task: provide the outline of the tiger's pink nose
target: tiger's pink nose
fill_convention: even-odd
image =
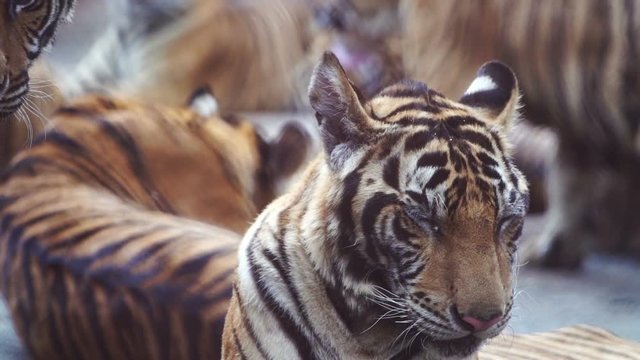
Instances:
[[[488,329],[499,322],[503,319],[503,315],[500,313],[495,313],[485,318],[479,318],[471,316],[461,316],[462,320],[467,324],[471,326],[471,327],[474,332],[478,332],[483,331]]]

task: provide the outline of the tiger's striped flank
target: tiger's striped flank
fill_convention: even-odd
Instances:
[[[206,118],[186,109],[165,108],[105,97],[90,97],[61,109],[52,121],[52,126],[33,146],[16,157],[0,178],[0,289],[7,300],[17,331],[33,359],[214,359],[220,357],[222,328],[231,293],[240,235],[265,203],[271,200],[276,183],[286,174],[276,167],[282,161],[273,154],[305,151],[305,136],[296,127],[288,126],[275,141],[264,141],[247,122],[236,119],[228,122],[217,116]],[[296,149],[284,148],[292,141],[282,139],[290,136],[297,138]]]

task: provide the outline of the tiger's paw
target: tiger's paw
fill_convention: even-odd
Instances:
[[[534,263],[537,263],[541,267],[553,269],[574,270],[579,270],[582,266],[583,260],[585,256],[583,249],[575,243],[581,240],[562,234],[556,234],[551,240],[548,247]]]

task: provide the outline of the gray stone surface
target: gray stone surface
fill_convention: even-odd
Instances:
[[[15,333],[4,300],[0,297],[0,359],[5,360],[18,360],[26,358],[25,353],[18,338]]]

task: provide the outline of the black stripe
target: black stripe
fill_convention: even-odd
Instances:
[[[241,360],[245,360],[248,358],[247,357],[243,350],[240,342],[238,338],[237,333],[235,328],[232,328],[232,333],[235,346],[239,353],[240,357]]]
[[[404,116],[394,120],[393,124],[404,126],[421,126],[434,127],[443,122],[426,117],[422,116]]]
[[[375,229],[379,216],[384,208],[395,205],[399,203],[396,195],[392,194],[386,194],[381,192],[377,192],[367,200],[362,210],[361,223],[362,231],[365,238],[365,251],[371,262],[375,264],[380,263],[380,251]],[[377,279],[371,277],[374,275],[380,275],[382,273],[373,271],[368,278],[378,285],[382,286],[386,284],[386,281],[382,275]]]
[[[401,221],[401,217],[397,216],[393,219],[392,225],[392,229],[394,237],[398,241],[406,244],[415,250],[420,250],[421,246],[412,242],[411,243],[411,238],[415,237],[415,235],[408,231],[402,226]]]
[[[109,190],[122,197],[128,196],[129,192],[113,174],[113,171],[109,171],[104,165],[97,163],[95,155],[90,153],[85,146],[67,135],[58,131],[53,131],[41,135],[34,143],[39,144],[53,143],[64,151],[69,154],[69,158],[63,159],[67,161],[72,160],[72,165],[78,169],[71,168],[63,163],[59,163],[57,158],[51,159],[44,158],[43,164],[54,166],[59,169],[63,173],[72,174],[79,180],[83,182],[87,181],[84,175],[88,176],[90,180],[94,181],[102,187]],[[30,157],[22,161],[29,161]],[[84,162],[92,166],[90,167],[83,163]],[[79,173],[78,170],[84,174]]]
[[[502,179],[501,178],[500,174],[492,167],[490,166],[483,166],[482,169],[483,174],[491,178],[498,180]]]
[[[337,241],[338,245],[339,257],[336,261],[347,261],[339,276],[350,276],[357,280],[363,281],[369,275],[367,271],[370,267],[366,258],[358,250],[353,248],[355,241],[354,236],[355,222],[353,218],[353,201],[358,192],[362,176],[359,171],[370,161],[368,156],[359,164],[358,168],[346,176],[343,182],[343,191],[341,201],[337,208],[337,214],[339,226],[338,237]]]
[[[166,213],[176,214],[176,212],[172,207],[169,202],[156,187],[148,173],[147,169],[142,156],[136,144],[135,140],[125,129],[119,128],[115,125],[104,119],[96,117],[90,118],[98,123],[103,131],[117,144],[119,145],[125,154],[127,154],[129,164],[131,169],[139,180],[141,184],[145,189],[158,209]]]
[[[458,133],[463,139],[469,142],[477,145],[481,147],[489,153],[493,153],[494,150],[490,138],[483,134],[482,133],[470,130],[463,130]]]
[[[69,323],[68,310],[68,301],[67,303],[68,291],[64,279],[64,271],[58,267],[47,267],[46,269],[48,274],[51,274],[53,280],[48,292],[52,297],[51,301],[47,301],[48,333],[49,338],[52,342],[53,347],[61,354],[60,358],[77,359],[81,359],[81,355],[77,353],[77,347],[74,343],[72,336],[69,336],[71,327]],[[62,323],[60,329],[56,324],[55,314],[61,314]],[[63,340],[59,335],[61,334],[68,335],[63,337],[66,341],[71,342],[70,346],[66,346],[63,342]],[[54,304],[59,304],[59,309],[54,311]]]
[[[430,189],[432,190],[447,180],[450,174],[450,170],[442,168],[438,168],[433,174],[429,180],[425,185],[423,190],[426,189]]]
[[[428,143],[434,139],[434,137],[431,131],[421,131],[413,134],[408,137],[405,141],[404,152],[410,152],[422,149]]]
[[[423,101],[419,101],[417,102],[412,102],[398,107],[385,116],[385,119],[389,119],[394,116],[402,112],[407,111],[419,111],[433,113],[439,113],[439,108],[431,106],[427,104]]]
[[[291,277],[290,271],[291,267],[288,260],[284,246],[284,241],[278,237],[279,247],[278,251],[279,257],[278,257],[268,249],[263,249],[263,254],[265,257],[277,271],[280,277],[285,284],[289,294],[294,303],[296,308],[299,309],[299,314],[302,319],[303,324],[306,330],[310,332],[314,339],[318,342],[320,338],[318,336],[315,332],[310,320],[309,321],[307,310],[305,305],[301,300],[299,293]]]
[[[485,165],[498,167],[497,166],[499,165],[497,161],[495,159],[483,152],[479,152],[474,155]]]
[[[383,174],[383,178],[386,184],[396,190],[399,190],[399,172],[400,160],[396,155],[387,161],[384,167]]]
[[[276,320],[280,328],[295,347],[299,358],[302,359],[316,359],[310,340],[306,336],[301,330],[293,317],[276,299],[274,295],[269,292],[262,278],[262,274],[265,270],[257,262],[255,256],[255,245],[249,249],[248,258],[251,275],[261,301],[265,303],[267,309]]]
[[[265,351],[261,343],[255,334],[255,331],[251,322],[244,310],[245,309],[245,305],[238,289],[236,283],[233,286],[233,292],[236,297],[238,304],[238,310],[242,318],[243,326],[246,331],[258,350],[262,358],[269,360],[270,358]]]
[[[90,286],[80,287],[79,292],[84,306],[83,310],[88,318],[88,322],[91,329],[89,335],[93,337],[98,350],[97,354],[109,354],[108,346],[101,326],[98,314],[100,310],[95,298],[95,293],[98,288]]]
[[[442,167],[446,166],[448,162],[448,158],[447,153],[443,152],[433,152],[431,153],[426,153],[421,156],[417,162],[417,167]]]
[[[218,249],[198,256],[194,258],[188,260],[180,264],[174,271],[171,278],[180,278],[188,276],[200,276],[205,267],[211,263],[211,261],[218,257],[229,253],[236,249],[226,248],[228,249]]]
[[[486,128],[486,124],[481,121],[469,116],[454,116],[444,119],[445,125],[451,128],[459,128],[463,126],[469,126],[467,125],[475,126],[483,128]]]

